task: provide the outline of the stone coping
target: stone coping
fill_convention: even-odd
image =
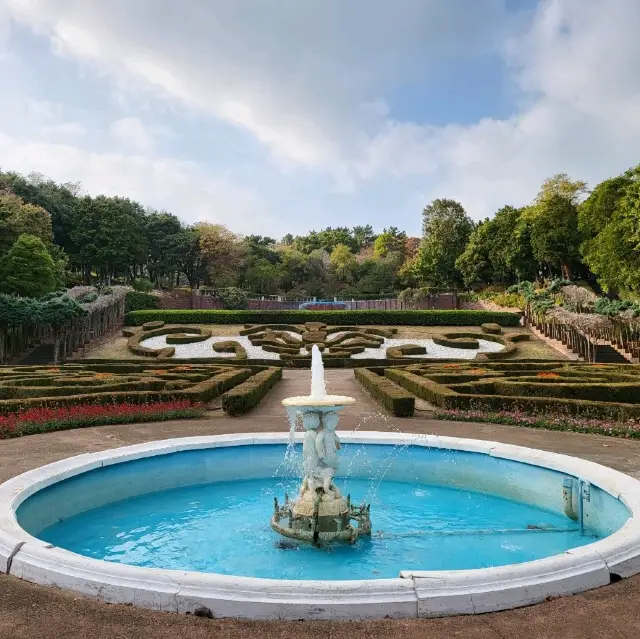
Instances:
[[[18,475],[0,486],[0,571],[42,585],[56,586],[113,603],[131,604],[161,611],[186,613],[205,608],[215,617],[233,617],[255,619],[354,619],[430,617],[491,612],[538,603],[548,598],[582,592],[640,572],[640,482],[615,470],[574,457],[490,441],[397,433],[342,431],[339,436],[344,443],[402,445],[406,444],[479,453],[563,472],[591,483],[621,500],[633,513],[621,529],[604,539],[545,559],[493,568],[452,571],[403,571],[394,579],[341,581],[298,581],[262,579],[129,566],[87,558],[56,547],[32,537],[18,525],[15,514],[20,504],[34,493],[54,483],[97,468],[151,456],[198,449],[259,444],[287,444],[290,434],[256,433],[181,438],[152,442],[73,457]]]

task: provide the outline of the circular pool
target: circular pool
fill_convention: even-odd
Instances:
[[[640,571],[640,482],[615,471],[580,459],[492,442],[441,437],[359,432],[343,434],[341,490],[355,501],[371,502],[372,536],[353,545],[335,544],[318,548],[280,538],[269,526],[274,496],[295,492],[299,482],[299,449],[289,444],[289,435],[249,434],[167,440],[75,457],[21,475],[0,486],[0,570],[37,583],[60,586],[109,601],[135,604],[159,610],[191,612],[203,607],[215,616],[258,618],[353,618],[429,616],[476,613],[511,608],[593,588]]]

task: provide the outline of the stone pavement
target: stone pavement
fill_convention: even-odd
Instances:
[[[0,575],[0,639],[157,639],[254,637],[258,639],[316,637],[324,639],[396,638],[408,639],[431,638],[498,639],[523,635],[536,639],[636,639],[640,636],[640,576],[577,596],[557,599],[527,608],[478,616],[423,620],[385,620],[368,622],[247,622],[227,619],[213,620],[153,612],[126,606],[110,605],[51,588],[43,588]],[[0,441],[0,481],[43,464],[74,455],[147,441],[172,437],[258,431],[284,431],[288,428],[280,400],[287,396],[308,394],[310,383],[309,371],[286,370],[284,377],[259,408],[248,416],[230,419],[217,411],[202,419],[196,420],[90,428]],[[589,459],[640,477],[640,442],[593,435],[543,431],[498,425],[440,422],[428,418],[428,412],[411,419],[400,419],[381,415],[378,406],[357,386],[351,370],[327,370],[328,392],[356,397],[358,403],[344,410],[343,429],[384,430],[439,434],[491,440],[566,453]]]

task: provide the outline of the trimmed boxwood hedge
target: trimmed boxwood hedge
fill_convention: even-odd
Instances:
[[[272,367],[260,372],[222,395],[222,407],[224,411],[231,416],[236,416],[244,414],[253,409],[276,383],[282,379],[282,369]]]
[[[135,386],[137,390],[113,390],[105,393],[106,384],[96,384],[98,392],[89,393],[86,386],[77,387],[77,394],[70,395],[66,394],[60,395],[69,391],[69,386],[50,386],[40,389],[40,396],[11,399],[0,399],[0,414],[7,414],[37,407],[51,407],[129,402],[134,403],[150,403],[175,399],[187,399],[193,402],[207,402],[252,377],[253,370],[249,368],[215,367],[213,375],[195,382],[187,388],[179,388],[178,380],[167,382],[161,391],[160,379],[149,377],[147,384],[143,379]],[[14,387],[7,385],[3,389],[17,388],[34,390],[33,387],[26,386]],[[125,388],[129,388],[128,383],[124,383]],[[10,384],[10,380],[6,380],[6,384]],[[185,373],[185,378],[190,374]]]
[[[532,369],[547,373],[550,366],[554,366],[560,378],[540,378],[539,382],[531,381],[532,364],[515,363],[511,366],[496,364],[483,364],[481,368],[487,368],[486,374],[477,374],[477,379],[473,379],[471,365],[451,364],[449,369],[442,365],[417,364],[408,367],[384,369],[386,376],[413,394],[443,408],[450,409],[482,411],[516,411],[584,416],[589,418],[612,419],[640,419],[640,381],[601,383],[594,381],[604,374],[600,368],[592,367],[584,371],[582,381],[571,374],[585,369],[585,365],[573,367],[567,364],[537,365]],[[521,380],[515,375],[518,366],[524,374]],[[564,373],[571,377],[562,381]],[[637,366],[633,368],[640,379]],[[505,377],[501,377],[501,371],[508,373]],[[609,374],[616,375],[618,371],[612,370]],[[631,365],[623,368],[629,370]]]
[[[499,311],[461,310],[431,310],[381,311],[377,310],[345,311],[255,311],[233,310],[143,310],[130,312],[126,316],[126,325],[137,326],[149,321],[164,321],[168,323],[193,324],[300,324],[313,321],[329,324],[378,325],[445,326],[480,326],[484,323],[494,323],[504,326],[519,326],[520,314]]]
[[[355,378],[371,396],[375,400],[396,417],[412,417],[415,409],[415,398],[404,389],[385,377],[379,375],[369,369],[359,368],[354,371]]]

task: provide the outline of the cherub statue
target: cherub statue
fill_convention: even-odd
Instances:
[[[340,448],[340,441],[335,431],[340,417],[335,413],[330,412],[323,415],[323,427],[318,433],[316,439],[316,449],[320,464],[324,490],[325,494],[329,494],[333,480],[338,468],[339,462],[337,452]],[[339,497],[338,490],[334,487],[335,496]]]
[[[319,473],[319,460],[316,443],[317,436],[320,425],[320,415],[317,413],[310,412],[303,415],[303,425],[305,429],[305,434],[303,440],[303,481],[300,493],[302,497],[307,490],[315,491],[317,478]]]

